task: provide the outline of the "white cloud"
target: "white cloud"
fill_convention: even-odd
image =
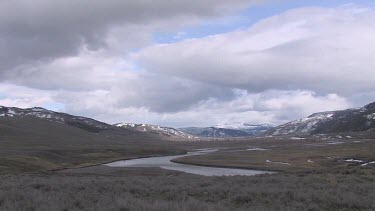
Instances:
[[[21,66],[6,74],[4,78],[13,83],[38,89],[55,90],[73,90],[77,91],[88,90],[96,90],[107,89],[118,84],[121,80],[129,80],[137,78],[137,74],[133,70],[133,66],[122,57],[110,55],[105,51],[90,51],[84,48],[83,48],[79,54],[75,56],[66,57],[62,57],[49,62],[41,62],[37,64]]]
[[[34,107],[40,106],[39,107],[45,106],[47,104],[57,102],[53,98],[54,92],[35,89],[25,87],[21,86],[17,86],[12,84],[0,83],[0,95],[5,95],[2,97],[0,97],[0,105],[12,107],[19,107],[23,108]]]
[[[297,90],[295,91],[278,91],[276,90],[259,93],[249,93],[245,90],[233,90],[235,93],[233,98],[224,100],[217,98],[212,98],[200,101],[187,109],[184,109],[173,112],[155,112],[144,106],[123,106],[116,101],[116,98],[111,97],[112,93],[101,92],[89,93],[77,95],[72,95],[72,93],[65,93],[65,96],[59,95],[59,99],[67,99],[67,111],[78,114],[83,113],[101,120],[113,123],[121,122],[150,123],[168,126],[176,126],[180,127],[189,126],[209,126],[217,124],[219,122],[240,122],[261,123],[266,122],[279,124],[309,115],[315,112],[330,110],[335,110],[348,108],[352,106],[346,99],[335,94],[331,94],[320,96],[313,92]],[[101,102],[96,100],[101,98]]]
[[[251,91],[260,91],[270,89],[306,89],[326,93],[350,94],[361,91],[371,90],[375,88],[375,35],[375,10],[371,8],[363,9],[349,7],[341,7],[337,8],[303,8],[291,10],[276,16],[268,18],[257,23],[248,29],[197,39],[188,40],[173,44],[163,45],[157,45],[146,48],[134,56],[136,61],[140,63],[150,71],[187,78],[221,86],[247,89]]]

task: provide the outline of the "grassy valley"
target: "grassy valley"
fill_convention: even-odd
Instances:
[[[196,141],[176,140],[164,135],[114,127],[98,131],[92,131],[80,126],[60,123],[33,117],[2,117],[0,124],[0,180],[0,210],[162,210],[374,210],[373,194],[375,196],[375,166],[374,162],[375,137],[372,131],[357,133],[300,137],[284,136],[280,137],[207,139]],[[219,151],[202,155],[179,158],[173,161],[197,165],[266,170],[274,173],[253,176],[234,176],[208,177],[157,168],[114,168],[100,165],[112,161],[135,158],[179,154],[201,148],[215,148]]]

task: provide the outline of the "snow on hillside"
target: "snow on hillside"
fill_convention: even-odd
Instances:
[[[88,118],[84,117],[70,115],[64,113],[56,112],[39,107],[28,108],[24,109],[14,107],[10,107],[0,106],[0,117],[34,117],[47,120],[59,123],[63,123],[74,124],[77,126],[77,124],[83,125],[84,124],[93,127],[102,129],[106,129],[111,127],[111,125]]]
[[[284,135],[301,135],[324,134],[330,133],[351,132],[359,132],[363,131],[372,130],[375,128],[375,103],[371,103],[363,107],[357,108],[353,108],[344,110],[323,112],[313,114],[306,118],[301,119],[293,121],[277,127],[266,132],[265,135],[275,136]]]
[[[333,118],[334,112],[324,112],[320,113],[316,113],[306,118],[304,118],[297,120],[291,122],[280,126],[276,128],[272,135],[287,135],[291,134],[306,135],[308,134],[315,129],[318,124],[329,120]]]
[[[202,137],[213,137],[218,138],[223,137],[242,137],[255,136],[268,130],[275,127],[275,125],[271,124],[256,124],[233,122],[235,123],[228,122],[225,122],[216,125],[212,127],[195,127],[179,128],[181,131],[194,135]]]
[[[133,129],[143,132],[160,133],[163,135],[170,136],[176,138],[193,139],[197,139],[199,138],[195,136],[181,131],[174,128],[157,126],[157,125],[142,124],[126,123],[118,123],[120,124],[115,124],[115,126],[124,128]]]
[[[55,112],[44,109],[45,108],[36,107],[24,109],[16,108],[12,108],[8,107],[0,106],[0,115],[4,117],[7,116],[7,117],[24,116],[31,116],[46,119],[53,119],[57,121],[64,121],[62,120],[64,119],[57,115],[55,115]]]
[[[264,128],[271,128],[277,126],[275,125],[270,123],[256,124],[247,123],[235,122],[222,122],[224,123],[220,123],[214,126],[216,128],[234,129],[237,130],[251,129]]]
[[[276,127],[276,125],[268,123],[258,124],[245,123],[235,122],[227,122],[223,123],[220,123],[213,127],[216,128],[229,129],[242,131],[246,133],[247,133],[248,136],[255,136],[266,131],[275,127]]]

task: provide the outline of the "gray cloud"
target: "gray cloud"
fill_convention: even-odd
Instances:
[[[137,76],[128,69],[132,69],[128,63],[122,58],[104,53],[106,52],[98,51],[92,52],[87,50],[75,56],[60,58],[54,60],[50,62],[40,62],[29,65],[20,66],[5,74],[5,78],[6,78],[16,84],[38,89],[51,90],[89,91],[92,90],[107,90],[120,82],[118,81],[128,80]]]
[[[184,110],[189,110],[199,102],[211,98],[220,98],[223,100],[229,100],[233,98],[232,90],[221,87],[214,86],[190,80],[161,75],[154,75],[146,74],[134,80],[125,81],[120,85],[113,88],[111,94],[115,99],[118,98],[118,107],[144,107],[153,112],[164,113],[172,113]]]
[[[6,0],[0,3],[0,49],[7,49],[0,51],[0,72],[11,69],[18,65],[38,61],[73,55],[77,54],[83,45],[92,50],[105,47],[109,44],[107,39],[117,26],[122,30],[123,41],[128,43],[127,47],[140,47],[151,40],[139,39],[145,33],[156,28],[166,28],[162,25],[171,25],[196,20],[200,18],[214,17],[223,14],[226,10],[236,8],[241,5],[255,1],[241,0],[232,1],[214,0],[193,2],[185,0],[159,1],[146,0],[132,1],[113,0],[103,1],[79,0],[81,1],[65,0],[50,1],[46,0],[37,0],[33,1],[21,0],[14,1]]]

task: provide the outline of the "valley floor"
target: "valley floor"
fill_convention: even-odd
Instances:
[[[292,140],[288,138],[281,138],[279,139],[265,139],[249,142],[246,146],[230,147],[224,148],[216,152],[197,156],[188,156],[175,159],[174,162],[192,164],[206,166],[229,167],[233,167],[249,169],[255,169],[290,173],[294,172],[298,173],[303,172],[315,172],[339,169],[345,169],[351,166],[366,167],[375,168],[375,139],[333,139],[329,141],[314,139]]]
[[[0,210],[146,210],[251,210],[375,210],[375,203],[373,199],[375,192],[375,173],[374,152],[375,140],[368,138],[357,139],[353,138],[328,140],[284,138],[267,138],[261,139],[203,142],[160,142],[152,146],[126,149],[118,145],[106,145],[105,149],[93,148],[89,150],[73,151],[64,151],[50,150],[49,154],[41,153],[43,149],[34,150],[28,155],[34,157],[37,164],[30,171],[17,161],[19,171],[0,171]],[[215,153],[191,157],[186,157],[176,161],[203,165],[248,168],[277,171],[279,173],[251,176],[209,177],[153,168],[113,168],[100,165],[91,165],[109,160],[136,157],[138,152],[140,157],[164,154],[175,154],[199,148],[220,148]],[[72,168],[52,172],[50,164],[38,171],[36,167],[45,163],[43,159],[56,165],[67,161]],[[61,161],[68,152],[76,157]],[[57,160],[51,153],[61,153]],[[85,157],[84,163],[78,163],[80,157]]]

